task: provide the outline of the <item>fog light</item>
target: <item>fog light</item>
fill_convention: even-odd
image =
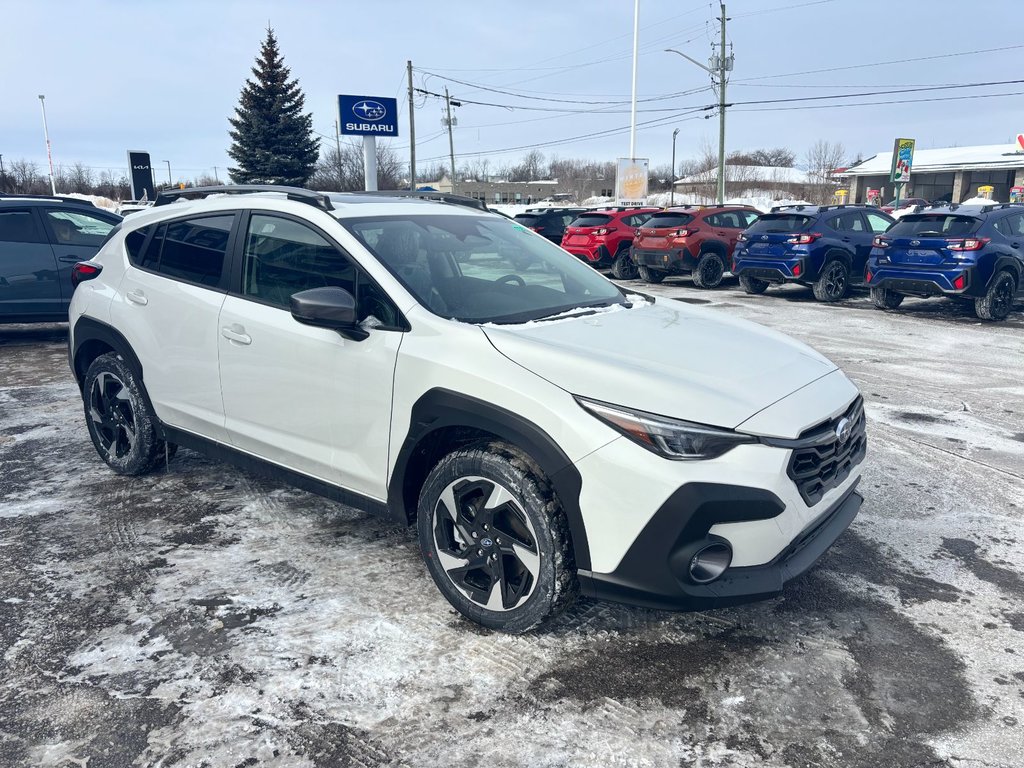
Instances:
[[[953,284],[954,288],[958,290],[962,290],[966,284],[966,278],[965,274],[961,274],[953,280]]]
[[[698,584],[706,584],[714,581],[720,577],[731,564],[732,552],[728,544],[714,541],[696,552],[690,560],[688,568],[688,574],[691,580]]]
[[[802,272],[802,263],[798,263],[793,267],[792,272],[793,276],[800,276]]]

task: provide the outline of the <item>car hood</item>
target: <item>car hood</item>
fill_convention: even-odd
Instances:
[[[671,417],[733,429],[758,412],[836,369],[835,365],[808,346],[762,326],[727,316],[719,311],[694,308],[677,301],[660,299],[630,308],[615,307],[592,314],[512,326],[488,325],[483,330],[498,351],[523,367],[575,395]]]

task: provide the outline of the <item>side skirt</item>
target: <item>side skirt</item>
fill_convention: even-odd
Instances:
[[[244,470],[269,479],[282,482],[383,518],[391,519],[397,522],[408,523],[405,519],[394,514],[384,502],[280,466],[218,442],[172,427],[161,425],[163,437],[168,441],[238,467]]]

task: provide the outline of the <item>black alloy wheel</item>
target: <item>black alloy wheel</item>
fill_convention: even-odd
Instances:
[[[637,265],[632,261],[631,249],[623,248],[614,259],[611,272],[613,277],[620,280],[631,280],[638,278],[638,272]]]
[[[653,269],[641,264],[638,268],[639,277],[644,281],[648,283],[655,284],[662,283],[666,276],[664,271]]]
[[[818,279],[813,285],[813,292],[816,299],[820,301],[829,302],[837,301],[845,297],[849,288],[849,270],[844,262],[837,259],[832,259],[825,264]]]
[[[976,299],[975,304],[976,315],[983,320],[1005,320],[1012,310],[1016,291],[1016,282],[1012,273],[1004,269],[996,274],[984,296]]]
[[[904,295],[887,289],[883,287],[872,287],[870,290],[870,297],[873,304],[876,308],[883,309],[895,309],[899,307],[904,299]]]
[[[525,632],[561,612],[571,603],[578,591],[570,534],[563,509],[549,481],[530,456],[511,444],[495,440],[485,440],[457,450],[442,458],[428,475],[421,490],[417,510],[417,526],[420,548],[428,569],[441,594],[464,616],[486,627],[512,633]]]
[[[704,289],[711,289],[716,287],[721,283],[725,270],[725,265],[721,256],[713,252],[709,252],[701,255],[700,259],[693,272],[692,277],[695,286]]]
[[[100,449],[112,458],[121,459],[130,453],[137,440],[137,425],[129,393],[124,382],[111,372],[103,370],[93,381],[89,389],[87,411],[98,440]]]
[[[482,477],[465,477],[450,483],[441,494],[434,511],[433,532],[435,549],[439,564],[453,584],[472,601],[490,611],[509,611],[523,604],[535,589],[539,575],[540,558],[536,533],[532,524],[509,489],[502,485]]]

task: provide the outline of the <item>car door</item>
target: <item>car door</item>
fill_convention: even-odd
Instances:
[[[124,334],[142,364],[145,386],[158,417],[164,423],[218,442],[227,443],[218,369],[218,318],[225,295],[227,280],[227,254],[233,239],[235,212],[221,212],[172,220],[147,227],[142,245],[132,242],[141,233],[133,231],[125,239],[130,262],[110,307],[111,323]]]
[[[0,210],[0,322],[10,322],[16,319],[30,319],[58,318],[67,313],[67,302],[61,295],[57,262],[33,206],[16,207],[4,205]]]
[[[395,332],[399,312],[337,244],[309,223],[283,214],[253,211],[244,226],[232,287],[218,321],[220,377],[228,432],[235,447],[285,467],[383,501],[385,497],[393,379],[402,332]],[[371,329],[368,338],[357,342],[343,337],[337,331],[300,324],[289,311],[291,295],[308,288],[338,286],[355,295],[362,316],[373,314],[382,325]]]
[[[844,215],[851,217],[851,228],[850,233],[855,249],[855,259],[853,267],[854,274],[862,273],[870,253],[875,235],[885,231],[891,223],[888,218],[871,211],[856,211]]]
[[[71,271],[75,263],[88,260],[95,255],[111,230],[119,223],[120,217],[98,211],[93,211],[83,206],[84,210],[71,210],[67,207],[61,208],[41,207],[42,219],[50,241],[57,264],[61,296],[64,302],[70,302],[74,287],[71,282]]]

